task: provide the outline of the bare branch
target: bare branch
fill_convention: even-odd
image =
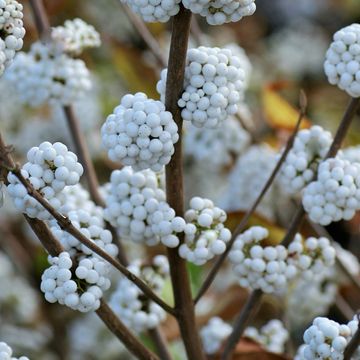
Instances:
[[[156,348],[157,352],[160,357],[161,360],[172,360],[172,357],[168,349],[168,346],[166,338],[163,333],[159,327],[152,329],[149,330],[148,333],[154,344]]]
[[[175,144],[175,151],[170,163],[166,167],[166,187],[167,201],[171,207],[175,210],[176,214],[183,217],[184,213],[184,193],[181,132],[182,134],[182,118],[177,102],[183,90],[184,78],[188,41],[190,30],[191,16],[191,12],[180,5],[180,12],[173,18],[172,27],[172,33],[166,87],[166,109],[171,112],[178,127],[180,137],[179,141]],[[178,253],[178,248],[173,249],[168,249],[168,255],[170,267],[170,271],[178,322],[188,358],[190,359],[203,360],[204,356],[198,332],[196,328],[194,309],[188,273],[185,260],[180,257]],[[183,242],[183,236],[179,241]]]

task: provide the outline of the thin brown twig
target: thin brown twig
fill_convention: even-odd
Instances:
[[[232,332],[229,337],[224,348],[221,358],[222,360],[226,360],[230,359],[234,348],[235,348],[240,338],[238,335],[243,333],[250,319],[255,315],[257,311],[260,306],[260,302],[263,292],[260,290],[253,290],[249,297],[247,301],[235,322],[235,325]]]
[[[305,94],[301,91],[300,96],[300,111],[298,120],[292,134],[288,140],[284,150],[280,158],[270,176],[263,187],[259,195],[250,209],[248,209],[241,221],[233,232],[232,237],[227,245],[226,251],[217,259],[201,287],[194,301],[197,303],[205,293],[211,285],[222,265],[229,253],[237,237],[245,228],[254,212],[274,181],[281,167],[293,145],[297,133],[300,127],[301,122],[305,115],[307,103]]]
[[[142,39],[143,40],[154,57],[159,67],[162,69],[166,67],[166,62],[163,55],[162,51],[157,41],[149,30],[148,28],[142,20],[128,8],[128,6],[119,1],[120,4],[123,10],[126,14],[129,20]]]
[[[167,340],[163,333],[159,327],[152,329],[149,330],[148,333],[154,344],[158,354],[161,360],[172,360],[172,357],[169,351]]]
[[[352,98],[347,107],[338,128],[331,146],[326,158],[332,157],[336,155],[340,148],[342,143],[345,138],[351,124],[352,120],[356,114],[357,109],[360,103],[360,100]],[[235,324],[233,332],[230,335],[225,345],[226,353],[222,355],[222,360],[229,360],[231,357],[235,347],[242,335],[244,328],[239,322],[243,319],[250,320],[250,318],[256,314],[256,310],[252,311],[251,307],[244,307],[242,310]],[[300,226],[305,214],[305,212],[301,204],[293,217],[292,221],[284,238],[281,243],[282,245],[287,246],[294,237]],[[262,296],[262,291],[256,297],[254,293],[259,290],[254,290],[251,295],[250,298],[252,305],[255,309],[260,301]],[[359,343],[360,341],[360,333],[359,335]],[[251,315],[246,313],[251,312]]]
[[[168,255],[170,267],[170,272],[175,303],[175,308],[177,312],[177,319],[188,358],[190,359],[203,360],[204,356],[198,332],[196,328],[194,308],[191,291],[188,273],[185,260],[180,257],[177,248],[173,249],[168,248]],[[178,127],[179,135],[182,131],[182,118],[177,102],[183,90],[185,66],[191,19],[191,13],[180,4],[180,12],[173,18],[172,25],[172,33],[169,57],[168,70],[166,86],[166,109],[171,112]],[[167,202],[175,211],[177,215],[183,217],[184,213],[184,197],[182,145],[180,134],[180,139],[175,145],[175,151],[170,163],[166,167],[166,188]],[[180,241],[183,242],[183,237],[180,237]]]

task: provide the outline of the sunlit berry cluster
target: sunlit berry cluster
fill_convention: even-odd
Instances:
[[[321,276],[329,268],[334,265],[336,252],[333,246],[331,246],[330,242],[327,238],[323,237],[318,238],[310,237],[305,240],[304,241],[298,233],[288,248],[288,262],[298,267],[302,276],[310,280],[317,276]]]
[[[80,312],[85,312],[97,310],[100,305],[100,300],[103,295],[103,291],[109,289],[110,285],[110,281],[107,277],[108,269],[107,264],[102,260],[96,257],[88,257],[81,259],[77,259],[78,263],[71,259],[70,255],[66,252],[62,252],[58,257],[53,257],[49,256],[49,262],[51,266],[45,270],[41,278],[41,291],[45,294],[45,298],[48,302],[53,303],[58,302]]]
[[[324,317],[316,317],[312,324],[304,333],[304,337],[305,346],[302,347],[298,359],[309,360],[317,359],[321,360],[330,359],[344,359],[344,352],[347,345],[358,328],[358,320],[351,320],[347,325],[343,324],[341,325],[337,322]],[[357,358],[358,355],[353,358]]]
[[[355,98],[360,97],[360,24],[355,23],[336,32],[333,37],[333,41],[330,46],[326,54],[326,60],[324,64],[324,69],[330,83],[337,86],[341,89],[346,91],[349,95]]]
[[[59,195],[64,188],[69,185],[74,185],[78,183],[83,172],[83,167],[77,160],[77,156],[66,148],[68,147],[61,143],[54,143],[44,142],[37,147],[32,147],[27,154],[27,158],[28,162],[23,166],[21,171],[24,178],[28,180],[34,188],[40,192],[43,196],[54,208],[58,209],[61,205],[61,201]],[[30,217],[45,220],[51,219],[51,215],[31,196],[27,192],[26,188],[20,182],[16,176],[10,172],[8,176],[9,185],[8,186],[8,191],[13,200],[17,209],[25,213]]]
[[[119,161],[126,165],[131,165],[134,170],[142,170],[150,168],[154,171],[160,171],[164,165],[169,163],[174,152],[174,144],[179,140],[178,128],[170,112],[166,111],[163,103],[150,99],[143,93],[136,93],[135,95],[127,94],[121,100],[120,105],[116,107],[113,114],[109,115],[101,130],[103,146],[107,149],[109,158],[114,161]]]
[[[11,62],[14,58],[17,51],[21,49],[23,45],[23,38],[25,34],[25,29],[23,26],[23,8],[22,4],[15,0],[0,0],[0,76],[2,75],[5,69]]]
[[[242,19],[243,17],[253,15],[256,9],[255,0],[194,0],[182,0],[184,6],[192,11],[193,13],[198,14],[206,18],[206,21],[211,25],[220,25],[226,23],[232,22],[236,22]]]
[[[66,20],[63,26],[59,26],[52,28],[51,37],[57,45],[58,45],[63,49],[61,50],[70,54],[78,55],[82,53],[84,49],[89,48],[95,47],[99,47],[101,43],[100,36],[99,34],[92,25],[88,24],[80,18],[76,18],[72,20]]]
[[[185,72],[184,91],[178,102],[179,107],[182,108],[181,114],[183,119],[187,121],[191,121],[195,127],[217,128],[228,116],[236,113],[238,109],[238,103],[243,99],[245,73],[241,67],[242,63],[229,49],[211,48],[202,46],[188,50]],[[165,95],[167,72],[167,68],[161,72],[161,79],[156,86],[164,102]]]
[[[225,212],[221,209],[215,206],[211,200],[198,197],[195,197],[190,200],[190,209],[185,212],[185,219],[187,223],[184,230],[185,234],[185,242],[180,246],[179,251],[180,256],[187,260],[197,265],[202,265],[215,256],[223,253],[226,249],[226,243],[231,239],[231,234],[230,230],[224,227],[224,223],[227,217]]]
[[[309,182],[313,180],[319,163],[326,155],[332,142],[332,137],[330,133],[319,126],[313,126],[309,129],[300,130],[296,136],[294,143],[286,158],[279,175],[279,179],[285,191],[289,193],[294,194],[302,190]]]
[[[233,269],[239,280],[239,284],[244,287],[255,289],[260,289],[267,293],[271,293],[283,290],[287,287],[288,280],[294,278],[297,274],[297,268],[292,264],[288,264],[287,260],[288,256],[288,251],[283,245],[261,247],[261,242],[269,236],[268,229],[258,226],[254,226],[238,236],[229,254],[229,259],[234,265]]]
[[[148,301],[140,289],[125,277],[122,277],[119,281],[116,288],[111,297],[110,304],[114,311],[124,323],[129,328],[138,333],[146,330],[155,328],[165,319],[166,315],[165,311],[157,304],[152,301]],[[132,263],[128,268],[132,273],[143,279],[152,290],[159,294],[161,292],[169,272],[168,263],[166,257],[159,255],[154,258],[151,264],[148,265],[137,262]]]
[[[318,175],[317,179],[306,186],[303,195],[302,202],[305,210],[313,222],[323,225],[327,225],[333,222],[341,220],[349,220],[353,218],[356,211],[360,209],[360,163],[350,163],[349,161],[338,158],[330,158],[321,163],[318,168]]]
[[[170,17],[174,16],[179,12],[180,8],[179,3],[180,5],[181,0],[169,0],[151,1],[147,0],[143,1],[137,0],[122,0],[122,2],[126,4],[136,13],[142,17],[145,22],[165,22],[169,21]]]

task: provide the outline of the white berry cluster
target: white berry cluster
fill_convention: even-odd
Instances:
[[[258,226],[254,226],[238,236],[229,254],[229,259],[234,265],[233,269],[235,273],[239,278],[239,284],[244,287],[255,289],[260,289],[266,293],[271,293],[285,289],[288,281],[296,276],[298,271],[296,266],[287,262],[288,252],[286,248],[282,245],[261,247],[261,242],[269,236],[268,229]]]
[[[248,337],[256,341],[265,347],[269,351],[275,353],[284,353],[285,349],[285,344],[289,337],[289,333],[280,320],[276,319],[272,319],[259,330],[254,327],[249,327],[245,329],[244,336]]]
[[[202,265],[215,256],[223,253],[226,249],[226,243],[230,240],[231,236],[230,230],[224,227],[224,223],[227,217],[225,212],[221,209],[215,206],[211,200],[205,198],[193,197],[190,201],[190,209],[185,212],[185,219],[187,223],[184,230],[185,234],[185,242],[179,248],[179,255],[188,261],[198,265]]]
[[[110,300],[110,304],[114,311],[124,323],[129,328],[138,333],[146,330],[155,328],[165,319],[166,315],[165,311],[158,305],[152,301],[148,301],[139,288],[126,278],[122,277],[119,281],[116,289],[112,295]],[[144,265],[139,262],[132,263],[128,268],[131,272],[141,278],[157,293],[161,293],[167,276],[169,272],[169,266],[166,257],[159,255],[153,259],[152,264],[148,265]]]
[[[63,252],[57,257],[48,257],[51,266],[45,270],[41,278],[41,291],[45,294],[45,298],[48,302],[53,303],[58,302],[80,312],[85,312],[97,310],[100,305],[100,300],[103,295],[103,291],[109,289],[110,285],[110,281],[108,278],[108,267],[104,261],[96,257],[86,257],[78,260],[78,263],[72,260],[68,252]]]
[[[23,38],[25,34],[25,29],[23,26],[23,8],[22,4],[15,0],[0,0],[0,76],[2,75],[5,69],[15,57],[15,53],[21,49],[23,45]]]
[[[300,328],[303,326],[308,324],[314,317],[326,314],[333,303],[338,292],[338,286],[327,275],[322,272],[319,277],[318,275],[311,279],[306,279],[303,277],[298,277],[295,281],[293,285],[288,288],[288,293],[286,297],[286,313],[292,327]],[[336,276],[338,276],[338,272],[336,272]]]
[[[0,342],[0,360],[29,360],[29,358],[25,356],[22,356],[18,358],[13,357],[13,351],[10,346],[9,346],[4,342]]]
[[[234,117],[229,117],[226,121],[222,122],[218,129],[200,129],[192,125],[187,126],[184,138],[184,151],[187,156],[192,157],[197,161],[207,165],[212,168],[220,169],[225,166],[230,165],[237,156],[241,154],[250,142],[250,137],[247,131],[243,129],[239,121]]]
[[[360,163],[350,163],[349,161],[338,158],[330,158],[321,163],[318,168],[318,175],[317,180],[312,182],[306,186],[303,195],[302,202],[305,210],[313,222],[323,225],[327,225],[331,223],[342,219],[349,220],[353,218],[356,211],[360,209]]]
[[[355,23],[336,32],[333,37],[333,41],[330,46],[326,54],[326,60],[324,64],[324,69],[330,83],[337,86],[341,89],[346,91],[349,95],[355,98],[360,97],[360,24]]]
[[[169,21],[170,17],[174,16],[179,12],[180,8],[179,3],[180,5],[181,0],[161,0],[155,1],[143,0],[122,0],[122,2],[126,4],[136,13],[142,17],[145,22],[165,22]]]
[[[193,13],[198,14],[206,18],[206,21],[211,25],[220,25],[226,23],[232,22],[236,22],[242,19],[243,17],[253,15],[256,9],[255,0],[182,0],[184,7],[192,11]]]
[[[320,161],[324,159],[332,143],[332,137],[330,133],[319,126],[313,126],[309,129],[300,130],[296,136],[292,149],[289,152],[282,166],[279,176],[279,180],[283,186],[284,191],[294,194],[302,190],[313,179]]]
[[[204,349],[205,353],[210,355],[216,353],[220,349],[223,342],[232,332],[232,326],[225,322],[219,317],[212,317],[205,326],[201,329],[200,334]]]
[[[228,186],[221,202],[221,206],[228,211],[246,211],[252,206],[262,188],[265,184],[276,165],[276,154],[272,149],[264,144],[250,146],[238,159],[229,175],[228,182]],[[272,219],[275,217],[276,211],[275,205],[279,202],[279,195],[276,191],[276,186],[272,185],[256,210],[258,213],[267,218]]]
[[[73,153],[63,144],[58,142],[53,144],[44,141],[39,147],[34,147],[29,150],[27,154],[28,161],[21,170],[22,174],[31,184],[34,188],[40,192],[43,196],[54,208],[58,209],[61,205],[59,195],[64,188],[69,185],[74,185],[78,183],[83,172],[83,167],[77,160],[77,156]],[[38,218],[42,220],[48,220],[52,216],[35,199],[28,194],[26,189],[20,182],[14,174],[10,172],[8,176],[9,185],[8,186],[8,192],[13,199],[16,208],[25,213],[32,218]]]
[[[89,48],[95,47],[99,47],[101,43],[100,36],[99,34],[92,25],[88,24],[80,18],[76,18],[72,20],[66,20],[63,26],[58,26],[53,28],[51,32],[51,36],[55,43],[62,47],[62,51],[66,52],[70,54],[78,55],[82,53],[84,49]]]
[[[74,226],[85,236],[110,255],[110,256],[114,257],[118,254],[118,249],[115,244],[112,243],[112,235],[110,231],[105,228],[105,224],[102,218],[92,214],[85,210],[79,209],[68,212],[67,216]],[[78,255],[80,253],[89,256],[94,255],[93,251],[86,246],[79,242],[79,240],[60,228],[58,224],[53,224],[51,229],[56,237],[61,243],[66,251],[72,256]]]
[[[344,351],[347,345],[358,328],[358,320],[351,320],[347,325],[343,324],[341,325],[334,321],[324,317],[316,317],[312,324],[305,332],[303,337],[305,344],[301,350],[299,358],[303,360],[324,359],[337,359],[342,360],[344,357]],[[358,355],[353,358],[358,359]]]
[[[107,149],[109,158],[114,161],[120,161],[125,165],[131,165],[136,171],[150,168],[154,171],[160,171],[164,165],[169,163],[174,152],[174,144],[179,140],[178,128],[170,112],[166,111],[163,102],[148,99],[144,93],[136,93],[135,95],[127,94],[121,100],[120,105],[115,108],[113,114],[109,115],[101,130],[103,146]]]
[[[174,234],[184,231],[185,221],[179,217],[175,217],[175,212],[165,201],[166,196],[164,192],[160,187],[159,180],[155,172],[149,170],[145,170],[138,172],[134,172],[131,167],[124,167],[123,169],[113,171],[111,175],[109,193],[106,199],[106,207],[104,213],[105,218],[110,221],[113,226],[117,227],[121,236],[135,242],[150,245],[156,245],[160,241],[165,245],[169,247],[176,247],[179,243],[179,238]]]
[[[338,157],[340,157],[343,159],[345,159],[351,162],[355,162],[360,163],[360,146],[358,145],[356,146],[351,146],[343,149],[338,153]]]
[[[15,88],[19,96],[20,101],[34,107],[42,105],[46,103],[55,104],[69,105],[83,96],[91,87],[90,74],[84,62],[79,59],[74,59],[56,49],[56,46],[46,45],[40,42],[36,42],[32,44],[29,53],[20,52],[16,57],[6,73],[6,78]]]
[[[211,48],[202,46],[198,48],[189,49],[187,55],[187,64],[185,70],[184,91],[178,102],[179,107],[182,108],[181,114],[183,119],[187,121],[191,121],[194,126],[198,127],[215,128],[230,115],[235,114],[238,110],[238,103],[242,101],[245,85],[244,81],[245,77],[244,71],[241,67],[242,63],[229,49]],[[161,72],[161,79],[157,85],[157,90],[160,94],[163,102],[165,95],[167,72],[167,68]]]
[[[310,237],[303,241],[301,235],[297,234],[288,248],[288,262],[298,267],[303,277],[311,280],[316,276],[320,276],[329,268],[334,265],[336,252],[327,238],[323,237],[318,238]]]

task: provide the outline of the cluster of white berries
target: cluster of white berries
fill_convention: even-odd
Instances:
[[[296,266],[287,262],[288,252],[286,248],[282,245],[261,247],[261,242],[269,236],[268,229],[258,226],[254,226],[238,236],[229,254],[229,259],[234,265],[233,269],[235,273],[239,278],[239,284],[245,288],[260,289],[266,293],[271,293],[284,290],[286,287],[289,279],[293,279],[297,274],[298,271]]]
[[[214,317],[209,320],[209,322],[201,329],[200,334],[204,349],[205,353],[210,355],[216,353],[220,349],[223,342],[232,332],[232,326],[225,322],[219,317]]]
[[[137,333],[156,327],[165,319],[166,315],[165,311],[157,304],[146,299],[140,289],[125,277],[123,277],[119,280],[117,288],[111,296],[110,304],[114,311],[124,323],[124,324]],[[169,273],[169,265],[166,257],[159,255],[152,260],[152,264],[148,265],[143,265],[138,262],[132,263],[128,268],[131,272],[144,280],[158,295],[162,290],[165,280]]]
[[[62,52],[58,50],[56,46],[46,45],[40,42],[36,42],[32,44],[29,53],[20,52],[16,57],[6,73],[6,78],[15,88],[19,96],[20,101],[34,107],[48,103],[52,104],[57,103],[64,105],[69,105],[83,96],[85,92],[91,88],[90,74],[84,62],[79,59],[74,59]]]
[[[224,227],[224,223],[227,217],[225,212],[221,209],[215,206],[211,200],[198,197],[193,197],[190,201],[190,209],[185,212],[185,219],[187,223],[184,230],[185,234],[185,242],[179,248],[179,255],[188,261],[198,265],[202,265],[215,256],[223,253],[226,249],[226,244],[231,238],[231,234],[230,230]]]
[[[79,209],[70,211],[67,216],[74,226],[85,236],[92,241],[99,247],[108,253],[110,256],[114,257],[118,254],[118,249],[116,245],[112,243],[112,235],[110,231],[106,229],[102,217],[94,215],[85,210]],[[56,237],[61,243],[66,251],[72,256],[74,256],[80,253],[89,256],[94,254],[91,249],[79,242],[79,240],[60,228],[56,223],[50,228]]]
[[[324,69],[330,83],[337,86],[341,89],[346,91],[349,95],[355,98],[360,97],[360,24],[355,23],[336,32],[333,37],[333,41],[330,46],[326,54],[326,60],[324,64]]]
[[[250,137],[247,131],[243,129],[239,121],[234,117],[230,117],[226,121],[222,122],[219,128],[215,129],[200,129],[191,125],[187,126],[184,138],[184,144],[185,154],[190,157],[192,157],[197,161],[202,163],[212,168],[216,168],[218,169],[231,164],[234,158],[241,154],[248,145],[250,141]]]
[[[48,302],[53,303],[58,302],[80,312],[85,312],[97,310],[100,305],[100,300],[103,295],[103,291],[109,289],[110,285],[110,281],[107,277],[108,273],[108,269],[106,262],[96,257],[88,257],[78,260],[78,264],[73,261],[68,252],[63,252],[57,257],[47,257],[51,266],[45,270],[41,278],[41,291],[45,294],[45,298]]]
[[[351,320],[347,325],[343,324],[341,325],[334,321],[324,317],[318,317],[314,319],[313,323],[305,332],[303,338],[304,338],[305,346],[303,346],[299,355],[299,359],[303,360],[324,359],[338,359],[340,360],[344,358],[344,352],[347,345],[358,328],[358,320]],[[357,354],[354,358],[359,358]]]
[[[310,237],[303,241],[301,235],[297,234],[288,248],[288,263],[293,264],[298,267],[303,277],[309,280],[314,279],[314,276],[320,276],[327,270],[334,265],[335,261],[336,252],[327,238],[323,237],[318,238]]]
[[[160,241],[165,245],[169,247],[175,247],[179,244],[179,240],[175,233],[184,231],[185,221],[179,217],[175,217],[175,212],[165,201],[166,196],[164,192],[160,187],[160,180],[155,172],[149,170],[145,170],[138,172],[134,172],[131,167],[124,167],[123,169],[113,171],[111,175],[109,192],[106,198],[106,207],[104,213],[105,218],[113,224],[118,229],[121,236],[135,242],[150,245],[155,245]]]
[[[174,152],[174,144],[179,140],[178,128],[170,112],[166,111],[163,102],[148,99],[144,93],[136,93],[135,95],[127,94],[121,100],[120,105],[115,108],[113,114],[109,115],[101,130],[103,146],[107,149],[109,158],[114,161],[120,161],[125,165],[131,165],[136,171],[150,168],[154,171],[160,171],[164,165],[169,163]]]
[[[66,145],[58,142],[53,144],[44,141],[39,147],[34,147],[29,150],[27,154],[28,161],[21,170],[22,174],[31,184],[34,188],[40,192],[43,196],[54,208],[58,209],[61,205],[59,195],[64,188],[69,185],[74,185],[78,183],[83,172],[83,167],[77,160],[77,156],[67,149]],[[9,185],[8,186],[8,192],[13,199],[16,208],[22,212],[26,213],[29,217],[36,218],[43,220],[47,220],[52,217],[43,207],[40,203],[28,194],[26,188],[11,171],[8,176]]]
[[[282,322],[277,319],[272,319],[259,330],[254,327],[249,327],[245,329],[244,336],[248,337],[256,341],[265,347],[269,351],[275,353],[284,353],[286,341],[287,341],[289,337],[289,333]]]
[[[0,342],[0,360],[29,360],[29,358],[25,356],[22,356],[18,358],[13,357],[13,351],[10,346],[9,346],[4,342]]]
[[[182,0],[184,7],[192,11],[193,13],[198,14],[206,18],[206,21],[211,25],[220,25],[226,23],[232,22],[236,22],[242,19],[243,17],[253,15],[256,9],[255,0]]]
[[[0,0],[0,76],[2,75],[5,69],[15,57],[15,53],[21,49],[23,45],[23,38],[25,34],[25,30],[22,19],[23,17],[23,6],[17,0]]]
[[[136,13],[142,17],[145,22],[167,22],[170,18],[178,13],[180,9],[179,3],[180,5],[181,0],[160,0],[156,1],[142,0],[121,0],[126,4]]]
[[[338,221],[342,219],[349,220],[353,218],[356,211],[360,209],[360,163],[350,163],[349,161],[338,158],[330,158],[321,163],[318,168],[318,175],[317,180],[312,182],[306,186],[303,195],[302,202],[305,210],[313,222],[323,225],[327,225],[334,221]]]
[[[100,36],[99,34],[92,25],[88,24],[80,18],[76,18],[72,20],[66,20],[63,26],[58,26],[53,28],[51,32],[51,36],[56,44],[62,47],[62,51],[66,52],[70,54],[79,55],[85,48],[99,47],[101,43]]]
[[[194,126],[199,127],[215,128],[230,115],[235,114],[238,110],[238,104],[242,99],[245,86],[244,80],[245,78],[244,70],[241,68],[242,62],[228,49],[202,47],[187,50],[187,64],[185,70],[184,91],[181,97],[178,101],[178,105],[182,108],[181,115],[184,120],[191,121]],[[157,90],[160,94],[163,102],[165,96],[167,69],[164,69],[161,74],[161,79],[157,85]]]
[[[250,146],[243,155],[239,157],[229,175],[228,182],[228,186],[220,204],[225,209],[228,211],[240,210],[245,211],[251,207],[256,199],[261,189],[262,189],[276,165],[276,154],[272,149],[264,144]],[[276,193],[276,188],[273,184],[270,188],[257,209],[257,212],[266,218],[273,219],[276,212],[275,206],[279,201],[279,194]],[[276,202],[274,199],[276,196]]]
[[[283,186],[284,191],[294,194],[302,190],[314,178],[319,162],[324,159],[329,149],[332,142],[332,137],[330,133],[319,126],[313,126],[309,129],[300,130],[296,136],[292,149],[289,152],[282,166],[279,176],[279,180]]]

